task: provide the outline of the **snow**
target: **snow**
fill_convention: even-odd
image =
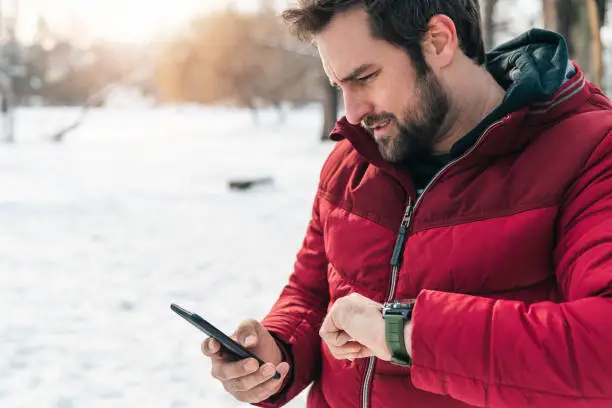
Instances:
[[[0,146],[0,307],[0,406],[8,408],[187,407],[226,408],[241,406],[210,375],[210,363],[199,351],[204,335],[169,310],[172,302],[198,313],[229,333],[243,318],[262,318],[272,305],[286,281],[304,234],[321,165],[334,144],[318,142],[321,123],[317,107],[292,113],[285,124],[279,125],[273,112],[263,113],[259,127],[255,127],[248,112],[225,109],[180,108],[136,109],[101,109],[93,111],[82,125],[61,144],[50,143],[45,138],[77,117],[78,110],[41,108],[22,110],[17,113],[17,144]],[[273,176],[274,185],[237,193],[226,188],[229,177]],[[288,407],[305,407],[304,392]]]

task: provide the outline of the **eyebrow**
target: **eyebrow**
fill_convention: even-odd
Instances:
[[[340,80],[341,83],[351,82],[357,80],[362,74],[370,69],[375,65],[372,64],[363,64],[356,68],[348,75]],[[331,84],[333,86],[337,86],[337,84],[332,81]]]

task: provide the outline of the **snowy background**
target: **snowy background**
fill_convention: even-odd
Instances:
[[[273,112],[262,114],[260,126],[255,128],[249,112],[199,108],[166,108],[162,109],[103,109],[92,112],[82,127],[69,135],[63,144],[49,143],[44,137],[75,119],[76,109],[30,109],[17,112],[17,143],[0,147],[0,408],[194,407],[223,408],[243,406],[227,395],[220,384],[210,376],[210,365],[199,349],[205,336],[169,310],[171,301],[198,313],[229,333],[243,318],[262,318],[276,299],[289,274],[304,233],[321,165],[334,144],[317,141],[321,124],[318,107],[292,113],[282,126]],[[244,192],[232,192],[226,187],[229,177],[274,176],[275,184]],[[304,393],[288,407],[305,407]]]

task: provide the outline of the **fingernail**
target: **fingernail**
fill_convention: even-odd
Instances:
[[[251,346],[255,344],[256,342],[256,337],[253,335],[249,335],[245,338],[244,343],[244,345],[247,346]]]
[[[286,364],[281,364],[277,371],[283,376],[287,374],[289,370],[289,366]]]
[[[270,376],[272,376],[275,372],[275,368],[271,365],[266,365],[262,370],[262,374],[267,377]]]
[[[244,366],[246,370],[250,372],[255,371],[258,367],[258,363],[254,360],[250,360],[246,362]]]

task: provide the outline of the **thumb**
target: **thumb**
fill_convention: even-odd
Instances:
[[[252,347],[256,346],[262,335],[264,331],[263,326],[256,320],[251,319],[245,321],[241,323],[236,331],[235,335],[239,343],[246,347]]]
[[[353,341],[352,337],[347,334],[346,332],[342,331],[338,332],[337,333],[334,340],[335,340],[335,345],[338,346],[343,346],[347,344],[348,343]]]

